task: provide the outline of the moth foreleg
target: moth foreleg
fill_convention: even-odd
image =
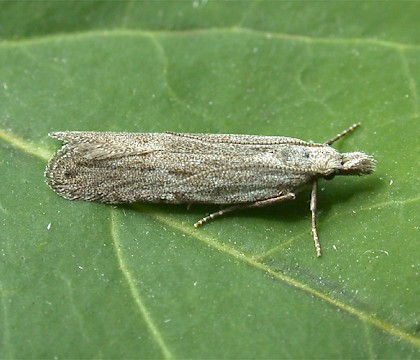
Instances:
[[[274,204],[280,202],[287,200],[291,200],[295,199],[295,193],[286,193],[286,194],[263,200],[260,200],[252,203],[235,205],[227,208],[222,209],[219,211],[212,213],[198,221],[194,225],[196,228],[209,221],[226,214],[238,210],[247,209],[257,207],[261,207]]]
[[[321,255],[321,247],[317,231],[316,217],[317,201],[317,179],[313,180],[313,184],[311,196],[310,208],[312,215],[312,233],[314,241],[316,252],[318,257],[322,256]]]

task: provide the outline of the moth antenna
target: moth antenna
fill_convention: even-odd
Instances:
[[[361,123],[355,123],[347,129],[340,133],[335,136],[329,140],[323,143],[326,145],[330,145],[339,139],[343,137],[349,133],[353,131],[357,128],[361,126]]]

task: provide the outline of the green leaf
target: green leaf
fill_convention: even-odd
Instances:
[[[0,274],[0,346],[2,358],[408,358],[418,358],[420,349],[418,299],[419,248],[418,145],[420,62],[418,27],[420,9],[415,2],[290,2],[217,2],[196,0],[185,2],[3,2],[0,17],[0,184],[1,251]],[[150,205],[115,206],[62,200],[45,185],[43,173],[48,159],[61,144],[47,136],[50,131],[75,130],[158,132],[167,130],[189,132],[242,133],[291,136],[321,142],[361,120],[363,127],[334,145],[339,151],[363,151],[377,158],[377,172],[367,177],[343,177],[319,184],[318,227],[324,257],[316,258],[310,231],[309,190],[302,191],[296,201],[272,207],[235,213],[195,230],[192,224],[218,206]]]

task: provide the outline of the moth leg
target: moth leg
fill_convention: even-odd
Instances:
[[[286,200],[291,200],[295,199],[295,193],[286,193],[286,194],[263,200],[257,201],[253,203],[247,204],[241,204],[222,209],[219,211],[212,213],[198,221],[193,226],[197,228],[203,224],[207,222],[223,215],[237,210],[246,209],[257,207],[261,207],[274,204]]]
[[[312,215],[312,233],[314,241],[316,252],[318,257],[322,256],[321,255],[321,247],[317,231],[316,217],[317,199],[317,184],[318,182],[316,178],[313,182],[313,184],[311,196],[310,208]]]

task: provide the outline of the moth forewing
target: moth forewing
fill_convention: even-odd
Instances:
[[[288,144],[288,139],[283,137],[264,137],[244,135],[229,135],[234,138],[232,144],[226,145],[227,135],[185,134],[161,133],[132,134],[128,133],[95,133],[70,132],[53,134],[65,140],[65,145],[51,161],[46,173],[49,185],[61,195],[70,199],[94,200],[111,203],[137,202],[204,203],[231,204],[249,203],[274,197],[298,188],[307,183],[318,169],[314,168],[317,153],[323,146],[292,139]],[[324,149],[335,153],[334,149]]]

